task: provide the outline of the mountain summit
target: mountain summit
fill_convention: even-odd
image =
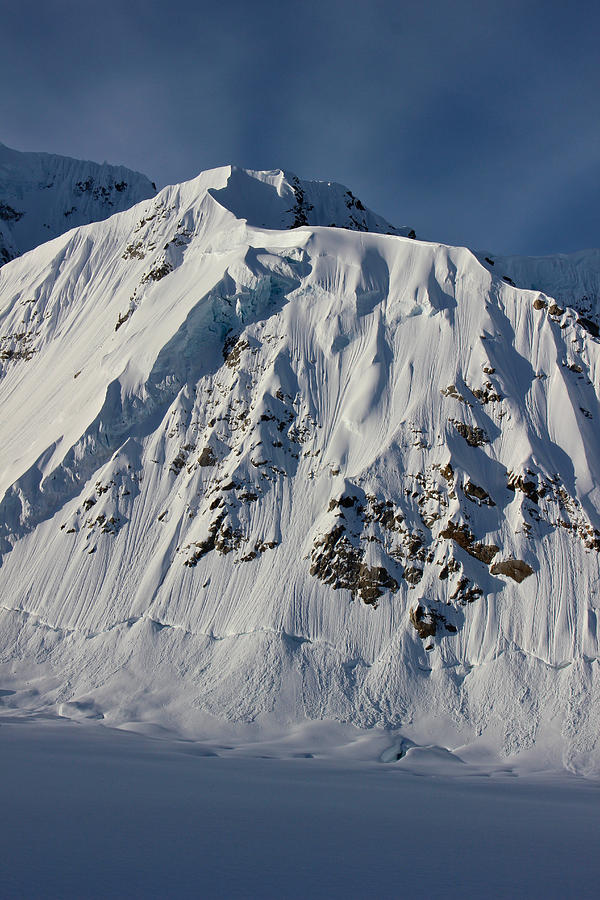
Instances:
[[[397,235],[415,238],[415,231],[407,226],[398,228],[365,207],[359,199],[346,187],[337,183],[301,180],[292,173],[281,170],[265,171],[252,171],[229,166],[206,173],[204,177],[212,175],[216,184],[223,182],[223,186],[214,188],[210,192],[217,201],[240,219],[245,219],[249,225],[273,229],[287,229],[307,225],[339,227],[354,230]]]
[[[255,173],[224,166],[172,187],[105,221],[73,229],[0,270],[0,391],[5,427],[0,435],[1,671],[12,705],[59,709],[63,715],[104,717],[109,724],[152,722],[197,735],[209,719],[292,722],[310,717],[409,730],[420,724],[460,745],[480,736],[507,756],[545,740],[575,772],[597,770],[600,697],[597,588],[600,577],[600,460],[596,422],[600,416],[600,265],[597,251],[542,260],[497,258],[410,238],[370,212],[343,186],[300,180],[281,171]]]

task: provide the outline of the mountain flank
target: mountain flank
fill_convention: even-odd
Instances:
[[[77,227],[0,269],[0,396],[6,427],[0,434],[0,676],[15,692],[10,703],[104,718],[112,726],[145,721],[197,735],[210,717],[236,722],[282,723],[319,717],[398,729],[425,722],[465,742],[483,737],[506,756],[546,741],[573,772],[595,771],[599,764],[598,587],[600,580],[600,456],[596,423],[600,418],[600,271],[598,250],[542,259],[506,258],[415,239],[410,228],[395,228],[366,208],[346,187],[329,182],[303,182],[285,171],[253,172],[226,166],[165,190],[104,221]]]

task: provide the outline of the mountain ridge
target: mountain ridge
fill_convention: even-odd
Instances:
[[[13,150],[0,142],[0,265],[74,227],[103,219],[155,194],[157,188],[146,177],[122,166],[95,163],[43,152],[26,152]]]

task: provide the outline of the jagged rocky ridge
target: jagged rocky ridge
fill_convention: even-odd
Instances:
[[[344,187],[317,183],[301,188],[319,222],[299,223],[297,183],[283,173],[250,173],[228,167],[203,174],[102,223],[74,230],[0,271],[0,393],[8,427],[2,431],[0,507],[1,675],[19,687],[16,700],[103,716],[111,723],[160,719],[192,731],[207,714],[232,719],[324,717],[397,727],[423,719],[448,722],[466,739],[483,733],[507,754],[549,737],[571,768],[588,771],[598,761],[598,557],[600,542],[598,435],[598,253],[541,260],[503,260],[402,237],[367,210],[355,229],[331,228],[333,211],[356,213]]]

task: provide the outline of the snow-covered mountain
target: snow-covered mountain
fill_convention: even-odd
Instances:
[[[16,151],[0,143],[0,265],[76,226],[102,220],[156,194],[156,187],[144,176],[121,166],[94,163],[45,153]]]
[[[599,345],[600,254],[596,251],[547,259],[504,259],[404,237],[336,184],[302,182],[282,172],[247,172],[225,166],[173,187],[105,221],[76,229],[5,265],[0,272],[0,391],[4,426],[0,433],[0,687],[15,690],[11,704],[59,708],[64,715],[103,716],[108,723],[153,722],[191,734],[201,732],[211,718],[261,722],[323,717],[408,731],[419,723],[454,746],[480,737],[507,755],[543,742],[577,772],[600,766],[598,653],[600,552]]]

